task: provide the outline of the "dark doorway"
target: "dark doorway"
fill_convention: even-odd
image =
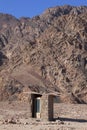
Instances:
[[[31,96],[33,96],[32,99],[33,97],[32,110],[32,117],[35,118],[40,118],[40,113],[41,115],[40,111],[41,113],[41,95],[35,94]]]

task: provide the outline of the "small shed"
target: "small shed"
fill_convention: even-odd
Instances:
[[[45,80],[43,79],[41,75],[39,75],[38,71],[31,67],[32,66],[26,66],[25,64],[21,66],[19,66],[19,68],[14,70],[11,76],[11,77],[16,80],[25,87],[23,87],[23,92],[21,93],[19,98],[24,101],[28,100],[29,104],[29,117],[32,118],[40,119],[45,120],[53,120],[54,116],[54,98],[58,96],[58,95],[55,94],[55,93],[59,94],[58,93],[60,90],[55,86],[53,86],[53,85],[50,81],[45,79]],[[55,91],[56,89],[56,93]]]
[[[54,117],[53,118],[54,112],[53,106],[54,102],[54,97],[56,97],[56,95],[52,93],[45,94],[35,93],[37,92],[32,92],[30,93],[29,94],[29,117],[32,118],[40,119],[45,120],[52,121]]]

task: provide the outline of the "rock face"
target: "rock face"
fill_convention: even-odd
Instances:
[[[23,92],[29,91],[31,90],[43,93],[44,92],[52,92],[54,91],[60,93],[60,98],[62,102],[87,103],[87,7],[83,6],[82,7],[62,6],[63,7],[48,8],[44,13],[39,16],[33,17],[32,19],[23,17],[19,19],[7,14],[0,14],[0,100],[24,100]]]

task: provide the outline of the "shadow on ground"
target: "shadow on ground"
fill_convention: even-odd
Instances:
[[[79,119],[67,118],[60,117],[53,119],[56,121],[57,120],[64,121],[77,122],[83,123],[87,122],[87,120],[83,119]]]

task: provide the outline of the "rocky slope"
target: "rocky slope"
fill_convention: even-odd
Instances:
[[[30,90],[39,92],[41,93],[46,92],[56,92],[60,93],[60,98],[62,102],[87,103],[87,6],[82,7],[63,6],[61,7],[56,7],[47,9],[44,13],[39,16],[33,17],[32,19],[23,17],[19,19],[7,14],[0,14],[0,100],[23,100],[26,98],[22,93]]]

